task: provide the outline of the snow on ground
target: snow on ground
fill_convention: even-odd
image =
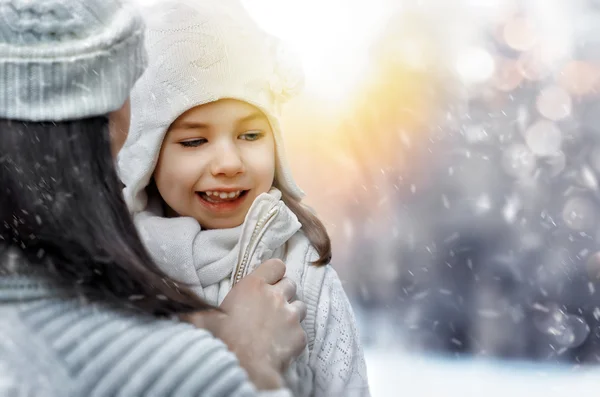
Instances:
[[[497,397],[501,396],[520,397],[532,397],[539,394],[548,397],[592,396],[600,394],[600,368],[594,370],[578,368],[537,365],[518,363],[497,363],[480,360],[453,360],[407,356],[402,353],[379,348],[365,350],[372,397],[393,397],[397,396],[422,397]]]

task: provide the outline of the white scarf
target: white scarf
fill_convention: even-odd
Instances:
[[[259,195],[252,205],[242,225],[231,229],[222,229],[202,230],[200,225],[194,218],[188,217],[167,218],[163,216],[162,206],[159,198],[149,198],[150,203],[146,210],[134,215],[134,221],[145,245],[160,269],[174,280],[183,284],[190,285],[192,291],[210,304],[219,305],[231,288],[234,276],[232,272],[243,259],[244,252],[252,248],[250,257],[246,258],[248,265],[242,275],[244,276],[265,260],[276,257],[283,259],[285,244],[301,227],[296,217],[281,200],[281,192],[273,187],[270,192]]]

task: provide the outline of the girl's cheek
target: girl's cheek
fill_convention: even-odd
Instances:
[[[194,156],[178,156],[169,169],[167,176],[180,185],[184,185],[195,184],[202,174],[205,172],[206,168],[200,160]]]
[[[158,183],[164,188],[171,188],[176,185],[179,178],[181,177],[180,172],[178,172],[179,165],[176,157],[167,151],[163,151],[160,156],[159,161],[155,170],[155,177]]]

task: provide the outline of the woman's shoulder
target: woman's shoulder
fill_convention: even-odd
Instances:
[[[51,385],[59,385],[64,393],[56,395],[126,395],[130,396],[151,395],[171,395],[176,391],[181,391],[181,395],[202,395],[203,388],[214,384],[213,380],[223,378],[216,383],[230,386],[220,394],[217,389],[215,395],[238,395],[238,391],[250,391],[254,388],[248,381],[246,373],[239,366],[235,357],[220,340],[213,337],[209,332],[178,321],[156,318],[125,307],[60,298],[10,305],[11,323],[2,320],[3,326],[14,333],[13,355],[8,355],[10,362],[21,363],[30,351],[33,360],[38,365],[26,370],[35,372],[37,379],[45,379],[50,373]],[[45,352],[45,358],[41,360],[40,352]]]
[[[24,395],[56,397],[69,395],[68,374],[57,357],[48,346],[41,341],[23,322],[17,305],[11,304],[3,304],[0,308],[0,365],[0,396]]]

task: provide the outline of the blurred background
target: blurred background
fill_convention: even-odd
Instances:
[[[373,396],[448,395],[449,389],[462,391],[459,395],[530,395],[543,389],[546,396],[567,396],[596,389],[600,383],[595,367],[600,361],[600,95],[600,0],[242,0],[250,12],[266,30],[286,41],[301,60],[307,77],[305,93],[288,105],[283,122],[287,149],[298,181],[308,194],[306,202],[317,210],[333,238],[333,262],[354,305],[365,347]]]
[[[325,221],[334,242],[334,264],[355,307],[366,349],[374,396],[419,390],[422,395],[441,395],[460,372],[481,371],[467,379],[476,392],[494,393],[494,385],[511,384],[513,394],[556,381],[558,374],[540,379],[532,374],[551,365],[565,365],[565,374],[600,362],[600,237],[598,177],[600,166],[600,1],[511,0],[315,0],[295,1],[245,0],[248,9],[265,29],[285,40],[301,58],[307,75],[306,94],[288,106],[284,123],[288,150],[297,179],[308,195],[307,201]],[[454,357],[507,366],[507,373],[488,372]],[[579,378],[558,388],[555,395],[568,395],[591,385]],[[430,374],[426,367],[416,365],[419,357],[444,357],[444,363]],[[527,373],[522,379],[508,378],[509,374]],[[439,386],[426,387],[433,376]],[[530,371],[523,371],[522,363],[531,363]],[[496,390],[503,395],[509,392],[504,386]]]

